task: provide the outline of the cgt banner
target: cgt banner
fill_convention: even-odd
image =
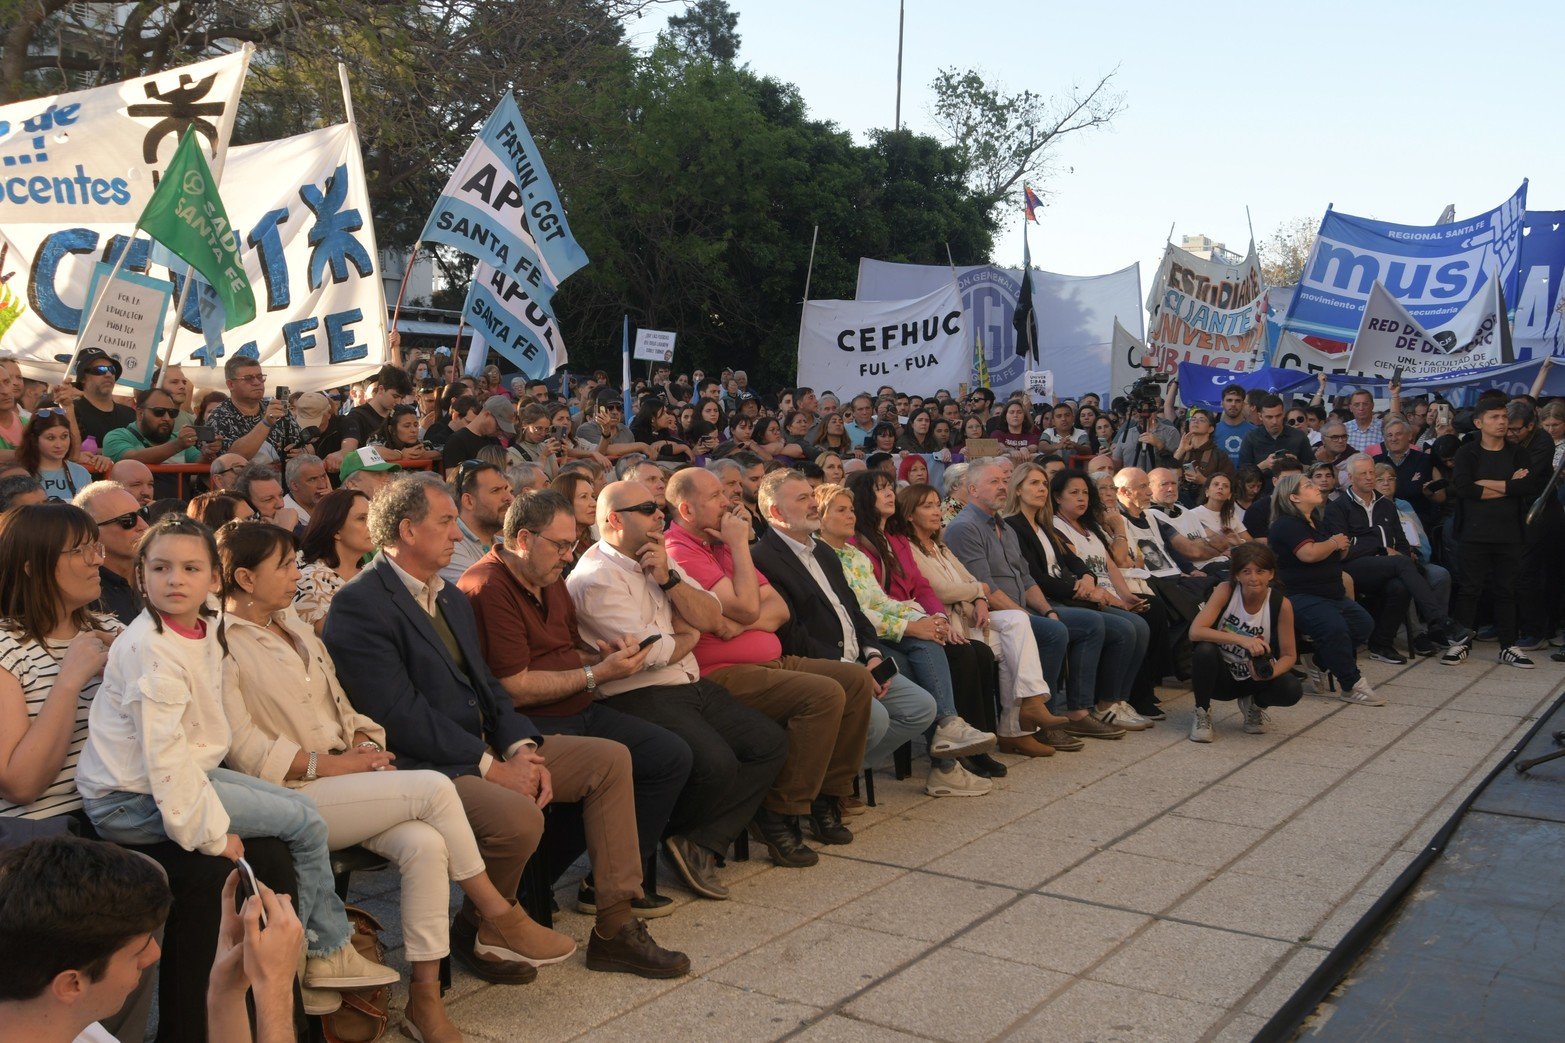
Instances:
[[[258,312],[256,319],[222,333],[215,352],[202,339],[198,294],[187,294],[180,319],[185,330],[175,347],[175,361],[217,367],[225,354],[237,353],[259,358],[269,381],[304,391],[347,384],[372,374],[387,357],[383,287],[375,268],[376,246],[359,148],[351,126],[339,125],[285,139],[230,149],[221,185]],[[123,223],[55,227],[29,224],[7,225],[0,235],[21,265],[11,284],[24,283],[28,308],[5,335],[4,348],[18,355],[25,376],[57,382],[73,352],[94,264],[116,260],[139,214],[127,214]],[[184,277],[152,262],[150,240],[136,238],[124,269],[170,276],[177,285]]]
[[[1146,305],[1150,318],[1147,340],[1156,370],[1172,373],[1185,361],[1243,372],[1259,366],[1264,360],[1267,292],[1253,240],[1245,257],[1234,264],[1204,259],[1168,243]]]
[[[972,363],[960,291],[947,270],[946,286],[917,299],[897,301],[810,301],[805,304],[799,342],[798,378],[820,392],[831,391],[844,399],[867,388],[887,383],[907,393],[931,396],[943,388],[953,392],[969,378]]]
[[[1138,334],[1144,327],[1139,263],[1119,271],[1095,276],[1072,276],[1033,269],[1034,299],[1041,363],[1054,373],[1056,393],[1067,396],[1118,391],[1138,374],[1139,358],[1130,362],[1113,349],[1113,330],[1116,319]],[[1017,354],[1013,318],[1020,286],[1020,270],[983,266],[957,267],[962,304],[969,321],[968,357],[973,357],[974,337],[980,338],[990,377],[989,386],[1000,398],[1023,387],[1028,362]],[[918,265],[861,258],[856,296],[859,301],[903,300],[928,294],[951,281],[951,268],[945,265]]]
[[[150,198],[162,170],[172,158],[186,129],[194,130],[206,154],[220,154],[227,148],[251,52],[249,46],[235,53],[145,77],[79,91],[0,106],[0,201],[6,225],[135,224]]]
[[[1372,288],[1348,364],[1354,370],[1368,375],[1390,377],[1400,368],[1406,381],[1438,376],[1451,370],[1508,365],[1516,360],[1509,356],[1503,305],[1498,279],[1488,278],[1485,290],[1470,300],[1447,324],[1427,332],[1378,281]]]
[[[1430,226],[1390,224],[1327,210],[1284,323],[1327,359],[1341,360],[1358,329],[1373,287],[1378,283],[1425,329],[1443,328],[1482,290],[1487,273],[1497,270],[1506,300],[1516,300],[1527,181],[1496,209],[1465,220]]]

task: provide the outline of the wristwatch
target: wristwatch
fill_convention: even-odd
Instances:
[[[585,687],[588,692],[594,692],[597,686],[592,665],[588,664],[583,666],[586,683]]]
[[[316,781],[318,777],[317,770],[317,764],[318,754],[313,751],[308,754],[307,764],[302,781],[307,782],[311,782]]]
[[[665,591],[669,591],[682,582],[682,578],[674,568],[670,567],[668,579],[659,585],[659,589]]]

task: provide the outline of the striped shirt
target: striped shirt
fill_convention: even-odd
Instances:
[[[37,717],[53,687],[69,641],[49,641],[42,644],[25,639],[18,633],[0,627],[0,669],[10,673],[21,686],[29,721]],[[49,786],[37,800],[27,805],[17,805],[0,798],[0,817],[49,818],[82,809],[82,800],[75,783],[77,763],[87,738],[89,709],[102,678],[100,674],[86,685],[77,698],[74,726],[63,765]],[[103,624],[104,631],[116,633],[124,628],[116,620],[110,619]]]

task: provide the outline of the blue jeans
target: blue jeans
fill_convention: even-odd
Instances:
[[[309,796],[228,769],[216,768],[207,775],[230,820],[229,831],[241,837],[277,837],[289,845],[298,879],[298,913],[305,927],[309,956],[322,956],[335,952],[348,942],[351,933],[341,902],[335,892],[327,842],[328,829]],[[118,791],[104,797],[84,799],[84,808],[99,836],[122,844],[149,844],[168,840],[161,814],[152,795]]]
[[[1031,616],[1040,651],[1040,659],[1051,687],[1050,710],[1057,714],[1070,710],[1092,709],[1097,701],[1111,702],[1120,697],[1102,690],[1099,677],[1100,665],[1106,649],[1107,631],[1102,612],[1090,609],[1054,606],[1060,618],[1056,628],[1062,624],[1068,635],[1068,649],[1065,656],[1055,658],[1052,652],[1045,654],[1045,637],[1038,624],[1055,622],[1047,617]],[[1068,657],[1070,672],[1068,689],[1062,682],[1060,671]],[[1116,644],[1124,645],[1122,633]],[[1057,630],[1051,632],[1051,640],[1058,640],[1054,636]]]
[[[1062,676],[1070,642],[1070,633],[1065,623],[1029,611],[1028,618],[1038,650],[1040,666],[1050,692],[1048,706],[1053,713],[1062,714],[1069,704],[1069,709],[1090,709],[1092,705],[1090,690],[1082,703],[1073,692],[1067,695],[1062,684]]]
[[[1323,668],[1330,671],[1346,689],[1357,683],[1361,675],[1356,665],[1355,648],[1367,641],[1374,627],[1374,621],[1369,612],[1357,603],[1344,597],[1328,598],[1306,594],[1289,594],[1297,630],[1313,642],[1315,660]]]
[[[935,642],[923,639],[905,637],[899,641],[881,641],[897,664],[899,671],[933,696],[937,721],[957,714],[954,687],[950,673],[949,661],[942,646]]]
[[[864,768],[873,768],[884,762],[894,750],[924,732],[936,720],[936,703],[932,695],[902,673],[893,676],[885,696],[871,702]]]
[[[1100,613],[1104,627],[1104,645],[1099,670],[1099,682],[1105,697],[1128,702],[1137,675],[1148,652],[1151,635],[1150,626],[1140,614],[1113,607],[1104,607]],[[1090,612],[1095,610],[1069,609],[1068,611],[1085,611]]]

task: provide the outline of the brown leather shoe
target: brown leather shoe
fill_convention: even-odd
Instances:
[[[865,802],[859,798],[851,795],[839,798],[839,805],[843,816],[855,816],[864,814],[867,809]]]
[[[1046,757],[1053,756],[1055,752],[1054,748],[1040,741],[1032,735],[1011,737],[1000,737],[998,741],[998,747],[1000,751],[1005,753],[1030,757]]]
[[[634,917],[611,939],[604,939],[595,928],[591,931],[586,957],[586,967],[598,971],[631,973],[648,978],[671,978],[683,976],[690,972],[690,960],[685,954],[662,948],[651,938],[644,921]]]
[[[1018,716],[1022,727],[1034,731],[1046,728],[1063,727],[1069,723],[1068,718],[1053,714],[1047,707],[1047,700],[1041,695],[1018,700]]]
[[[1053,747],[1058,752],[1080,752],[1085,746],[1082,740],[1070,734],[1063,729],[1050,728],[1043,731],[1040,736],[1041,741]]]

